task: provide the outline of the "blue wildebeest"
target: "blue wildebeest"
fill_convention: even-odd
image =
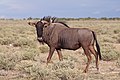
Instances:
[[[51,18],[52,17],[45,17],[36,23],[29,22],[29,25],[34,25],[36,28],[38,40],[39,42],[43,42],[47,44],[49,47],[50,48],[48,57],[47,58],[47,63],[49,63],[54,52],[56,50],[58,54],[59,58],[59,60],[62,60],[62,56],[61,49],[76,50],[80,48],[81,47],[83,48],[84,52],[87,57],[88,60],[87,65],[84,71],[82,71],[86,73],[88,70],[89,65],[92,59],[91,54],[91,53],[95,56],[96,62],[96,66],[97,70],[99,70],[98,63],[99,59],[101,60],[101,54],[99,45],[97,41],[96,36],[94,32],[95,31],[90,30],[86,28],[72,28],[68,27],[65,23],[61,22],[57,22],[53,21],[56,20]],[[97,52],[94,47],[94,43],[96,43],[96,46]],[[99,55],[99,58],[98,57]]]

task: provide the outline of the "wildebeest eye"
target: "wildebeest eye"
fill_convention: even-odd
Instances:
[[[49,25],[46,23],[44,23],[44,27],[47,27]]]
[[[46,28],[48,26],[45,25],[44,27]]]

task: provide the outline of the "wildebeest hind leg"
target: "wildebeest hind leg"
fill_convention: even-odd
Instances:
[[[59,60],[62,61],[63,59],[62,52],[61,54],[61,49],[56,49],[56,50],[58,54]]]
[[[50,47],[49,54],[47,58],[47,65],[49,63],[55,50],[55,48],[54,47]]]
[[[88,46],[84,46],[86,47],[83,47],[85,55],[86,55],[88,60],[85,70],[82,72],[86,73],[88,70],[89,65],[91,62],[92,57],[91,56],[89,52],[89,50]]]
[[[95,57],[96,61],[96,66],[97,70],[99,70],[98,61],[98,56],[96,51],[93,45],[92,45],[90,46],[89,47],[89,48],[91,52]]]

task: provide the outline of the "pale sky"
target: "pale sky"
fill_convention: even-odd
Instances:
[[[44,16],[53,16],[57,17],[76,18],[93,17],[97,18],[102,17],[120,17],[120,0],[0,0],[0,18],[26,18],[31,17],[36,18],[40,18]]]

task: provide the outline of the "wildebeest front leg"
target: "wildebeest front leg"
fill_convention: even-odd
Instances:
[[[56,50],[58,54],[59,60],[62,61],[63,59],[62,52],[61,54],[61,49],[56,49]]]
[[[47,58],[47,65],[49,63],[53,54],[55,50],[55,48],[54,47],[50,47],[49,54]]]

